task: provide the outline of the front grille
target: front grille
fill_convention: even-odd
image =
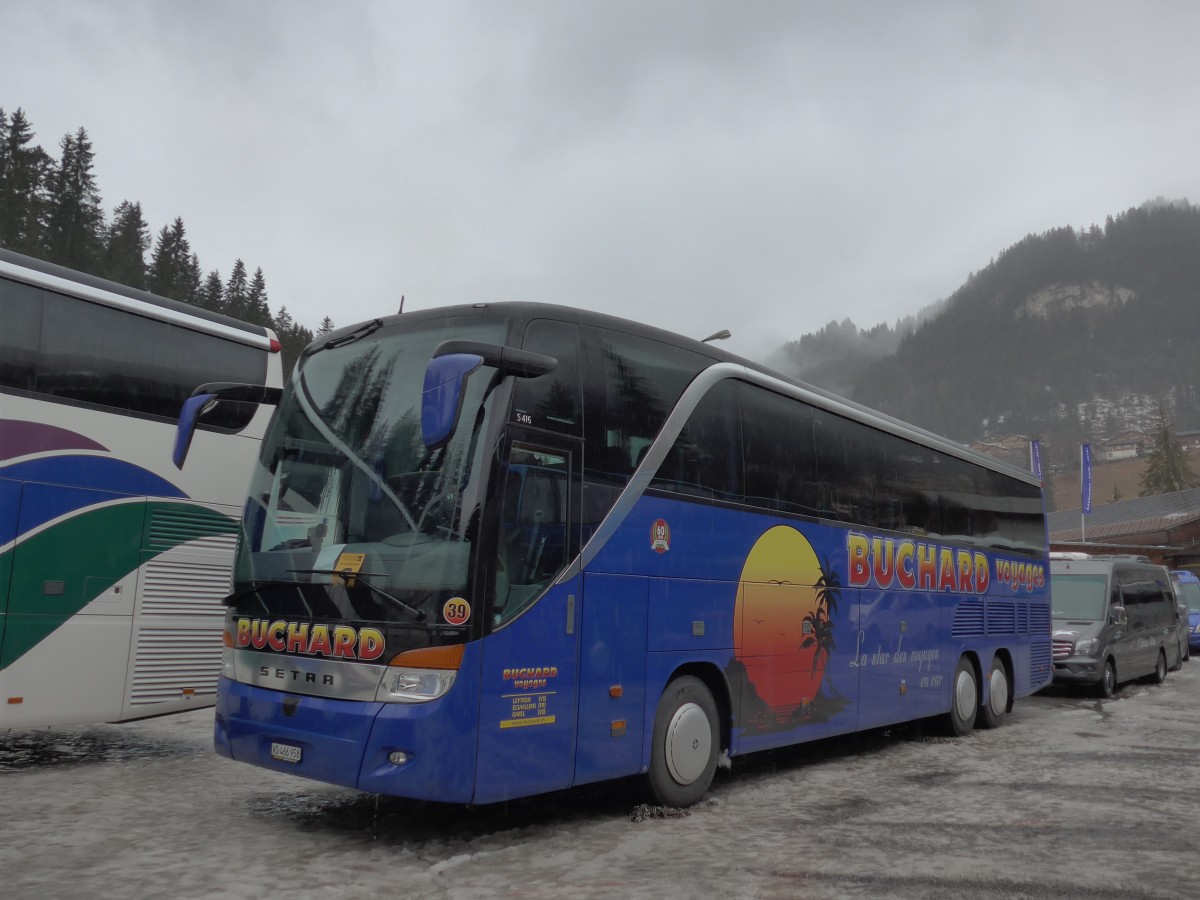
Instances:
[[[1053,642],[1053,656],[1054,660],[1058,660],[1065,659],[1071,656],[1074,648],[1074,642],[1070,640],[1055,639]]]

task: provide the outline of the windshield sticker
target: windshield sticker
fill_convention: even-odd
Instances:
[[[366,554],[362,553],[343,552],[340,553],[334,566],[334,570],[345,575],[359,574],[364,563]],[[344,582],[350,586],[354,587],[354,579],[335,576],[331,579],[335,584]]]
[[[664,553],[670,549],[670,541],[671,537],[670,528],[667,522],[661,518],[654,521],[651,530],[651,547],[657,553]]]
[[[442,609],[443,617],[448,624],[457,626],[463,625],[470,619],[471,613],[471,605],[463,598],[455,597],[446,601]]]

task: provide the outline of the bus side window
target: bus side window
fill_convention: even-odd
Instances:
[[[717,384],[699,403],[654,476],[649,486],[675,493],[741,502],[743,498],[742,440],[735,383],[727,380]]]

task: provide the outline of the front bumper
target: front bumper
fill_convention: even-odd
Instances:
[[[471,719],[437,701],[425,704],[389,704],[299,696],[220,678],[215,716],[214,745],[219,754],[264,768],[375,793],[455,803],[470,803],[474,787],[474,761],[475,739]],[[272,757],[271,748],[276,743],[299,749],[299,762],[289,762]],[[392,750],[404,750],[410,759],[399,766],[388,760]]]
[[[1082,657],[1058,661],[1054,662],[1054,682],[1062,684],[1094,684],[1099,682],[1103,676],[1104,666],[1102,660]]]

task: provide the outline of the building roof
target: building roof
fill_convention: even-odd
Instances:
[[[1171,529],[1200,518],[1200,488],[1125,500],[1093,507],[1092,513],[1086,517],[1086,536],[1089,540],[1134,535]],[[1047,524],[1051,541],[1079,540],[1081,529],[1081,509],[1074,509],[1047,513]]]

